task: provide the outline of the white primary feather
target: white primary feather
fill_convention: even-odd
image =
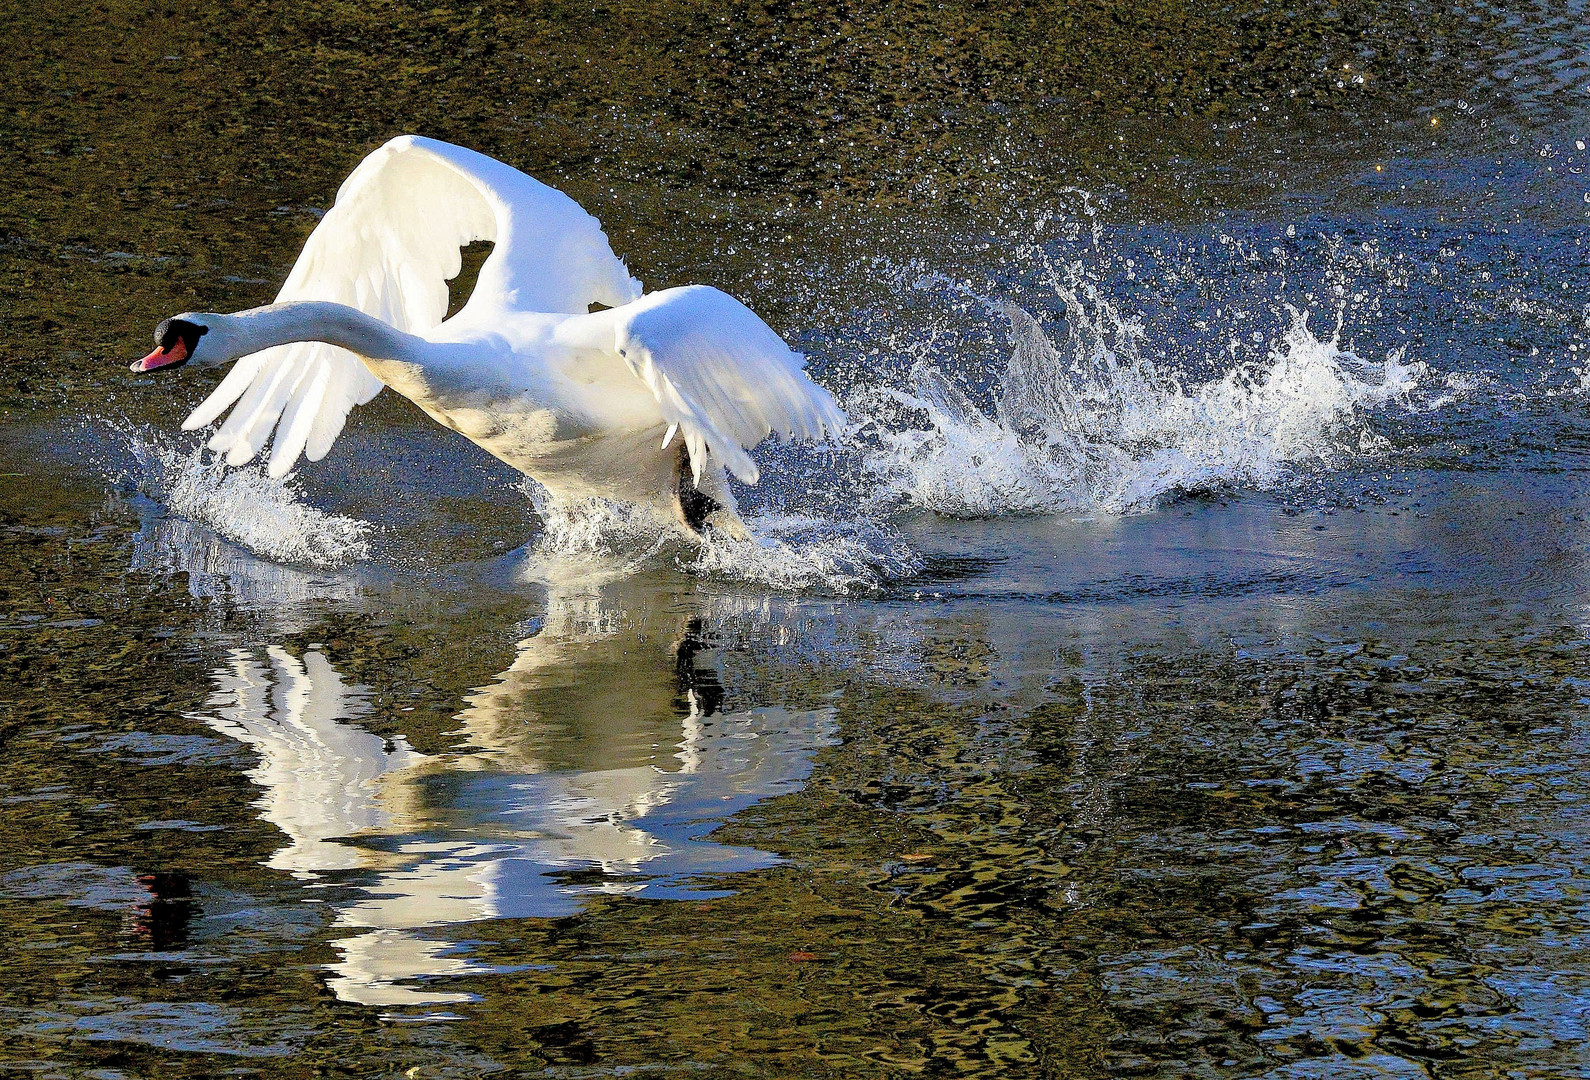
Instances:
[[[311,234],[276,301],[321,300],[343,303],[408,333],[423,333],[443,322],[449,298],[447,282],[461,271],[460,247],[483,239],[495,247],[483,266],[468,307],[583,314],[593,301],[617,307],[639,296],[640,286],[613,252],[597,220],[566,195],[482,154],[429,139],[404,135],[370,154],[343,183],[334,205]],[[355,355],[328,343],[302,342],[270,348],[243,359],[183,424],[185,431],[207,426],[229,408],[233,411],[208,444],[235,466],[253,459],[276,432],[269,470],[274,477],[288,472],[302,451],[311,461],[323,457],[339,434],[350,410],[376,396],[383,384]]]
[[[713,287],[695,285],[654,292],[620,309],[602,314],[614,322],[614,348],[656,397],[669,428],[662,443],[665,448],[677,431],[683,435],[698,483],[709,451],[745,483],[756,484],[760,472],[746,452],[772,433],[785,438],[820,439],[838,433],[845,420],[831,395],[806,377],[803,359],[741,301]]]

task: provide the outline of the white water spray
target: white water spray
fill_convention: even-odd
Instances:
[[[1291,322],[1262,363],[1243,364],[1219,378],[1189,387],[1145,357],[1142,327],[1094,292],[1056,286],[1067,308],[1066,337],[1057,344],[1027,311],[1009,302],[989,302],[1009,323],[1010,355],[990,415],[927,359],[914,365],[909,391],[884,390],[862,399],[872,415],[859,428],[870,447],[864,464],[886,497],[951,516],[973,517],[1064,512],[1126,513],[1148,509],[1167,496],[1244,487],[1273,487],[1292,467],[1384,452],[1389,443],[1368,426],[1363,410],[1389,401],[1405,401],[1427,373],[1424,364],[1405,364],[1399,350],[1380,362],[1369,362],[1340,346],[1339,332],[1324,340],[1309,330],[1307,316],[1290,308]],[[926,419],[926,426],[902,426],[877,419],[901,408]]]
[[[273,480],[258,466],[232,468],[197,442],[187,446],[175,436],[136,427],[124,433],[125,446],[134,463],[125,479],[173,513],[204,526],[256,554],[279,562],[329,568],[369,558],[369,523],[321,511],[304,503],[293,476]]]
[[[690,574],[788,591],[816,590],[843,594],[872,589],[919,572],[921,558],[901,536],[887,525],[864,518],[843,523],[804,514],[750,513],[743,519],[752,536],[749,541],[733,540],[710,530],[702,542],[687,536],[677,523],[662,519],[646,508],[603,499],[557,500],[532,480],[521,485],[545,524],[536,546],[537,556],[568,560],[586,560],[633,574],[649,566],[668,565]]]

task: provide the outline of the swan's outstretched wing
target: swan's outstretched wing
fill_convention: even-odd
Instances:
[[[684,438],[698,483],[709,452],[744,482],[756,484],[760,472],[746,452],[774,432],[785,438],[820,439],[839,433],[845,419],[831,394],[817,385],[805,374],[803,358],[744,304],[718,289],[697,285],[654,292],[621,309],[570,321],[561,331],[571,343],[616,350],[627,366],[655,395],[670,426],[664,445],[678,432]],[[603,331],[613,334],[613,345],[598,341]]]
[[[423,333],[442,322],[448,305],[448,280],[461,272],[460,247],[479,240],[494,242],[467,308],[584,313],[592,300],[617,307],[639,296],[640,286],[613,252],[597,220],[567,196],[498,161],[466,149],[413,135],[394,139],[365,158],[341,186],[336,200],[309,238],[276,300],[324,300],[347,304],[411,333]],[[208,425],[237,403],[209,445],[235,466],[254,459],[275,430],[270,473],[284,476],[302,451],[312,461],[325,456],[351,409],[375,396],[383,386],[353,354],[323,343],[300,343],[270,349],[239,360],[222,384],[184,421],[185,431]]]

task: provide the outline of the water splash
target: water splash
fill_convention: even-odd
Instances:
[[[537,556],[559,560],[586,559],[622,567],[624,572],[632,574],[689,541],[681,525],[648,507],[609,499],[558,497],[531,477],[522,477],[519,487],[543,522],[543,532],[534,545]]]
[[[739,542],[713,534],[681,566],[689,572],[705,576],[726,578],[789,591],[819,590],[844,594],[869,591],[918,574],[924,565],[919,554],[898,532],[884,524],[864,517],[849,521],[836,521],[809,515],[771,512],[748,516],[745,520],[753,539]]]
[[[366,522],[322,511],[305,504],[293,476],[273,480],[258,466],[232,468],[197,442],[189,444],[175,436],[139,426],[122,431],[122,441],[132,464],[117,477],[175,514],[206,527],[258,555],[279,562],[330,568],[369,558],[370,525]]]
[[[197,599],[222,599],[244,607],[263,608],[278,612],[306,602],[353,601],[366,591],[360,568],[337,570],[288,565],[257,556],[218,536],[212,529],[169,514],[149,499],[137,499],[133,503],[143,521],[131,544],[130,568],[162,576],[184,575],[189,593]]]
[[[1169,496],[1244,487],[1273,488],[1292,468],[1309,463],[1330,466],[1352,458],[1385,454],[1391,443],[1369,425],[1366,410],[1392,401],[1419,408],[1412,395],[1429,372],[1422,363],[1404,363],[1400,350],[1376,363],[1341,347],[1340,330],[1325,339],[1312,333],[1305,313],[1289,308],[1290,323],[1262,361],[1240,364],[1222,376],[1188,387],[1177,374],[1161,370],[1144,354],[1144,328],[1093,290],[1056,285],[1066,308],[1066,337],[1057,344],[1029,312],[1010,302],[982,300],[1008,321],[1010,353],[989,414],[928,358],[914,364],[908,390],[889,388],[862,395],[857,434],[869,447],[863,464],[884,497],[956,517],[1091,511],[1126,513],[1147,509]]]
[[[583,560],[602,573],[636,573],[648,568],[670,567],[692,575],[757,585],[785,591],[849,593],[872,590],[919,572],[922,560],[908,542],[888,525],[864,516],[841,521],[813,515],[767,512],[750,514],[743,518],[752,538],[740,541],[710,530],[703,542],[686,533],[678,523],[647,508],[604,499],[559,500],[528,478],[521,486],[544,521],[544,531],[534,548],[538,561],[554,560],[566,576],[570,571],[569,560]]]

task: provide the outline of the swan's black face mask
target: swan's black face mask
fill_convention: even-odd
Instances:
[[[141,372],[179,368],[191,359],[198,345],[199,338],[208,332],[208,327],[178,319],[166,319],[156,328],[154,337],[156,349],[148,355],[130,366],[130,371]]]

